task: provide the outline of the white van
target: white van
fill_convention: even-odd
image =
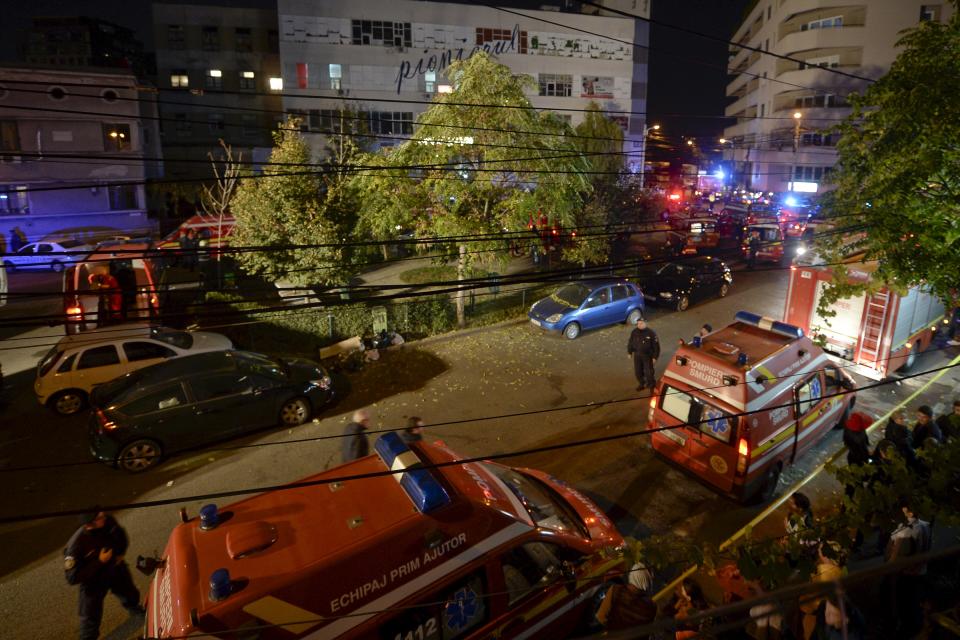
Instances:
[[[48,406],[61,415],[72,415],[82,409],[93,387],[135,370],[172,358],[206,352],[232,349],[232,342],[223,335],[207,332],[189,332],[140,324],[127,324],[110,326],[64,337],[43,358],[38,364],[34,390],[40,404]]]

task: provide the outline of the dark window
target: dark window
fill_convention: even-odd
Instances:
[[[95,347],[84,351],[80,357],[77,368],[79,370],[119,364],[120,360],[115,345],[105,345],[107,346]]]
[[[172,350],[164,346],[149,342],[129,342],[123,344],[123,349],[127,360],[131,362],[154,359],[175,357],[177,354]]]
[[[202,32],[201,45],[203,50],[208,51],[216,51],[220,49],[220,41],[219,28],[216,26],[202,26]]]
[[[181,385],[178,383],[153,392],[132,401],[121,407],[121,411],[126,414],[134,416],[171,408],[187,404],[187,400]]]
[[[57,369],[57,373],[64,373],[70,371],[72,368],[77,355],[76,353],[72,354],[63,361]]]
[[[508,606],[512,606],[532,593],[541,592],[544,586],[559,579],[562,575],[560,559],[555,545],[541,542],[531,542],[515,548],[509,552],[502,558],[501,562],[508,599]]]
[[[252,34],[250,28],[237,27],[235,30],[235,50],[239,52],[251,52],[253,48],[252,43]]]
[[[208,129],[210,133],[219,134],[223,132],[224,128],[224,116],[221,114],[208,114]]]
[[[17,122],[13,120],[0,121],[0,151],[7,152],[15,152],[20,150],[20,146]]]
[[[825,383],[828,388],[836,388],[841,386],[842,377],[838,369],[832,366],[829,366],[824,369]]]
[[[271,52],[277,52],[279,48],[279,40],[278,31],[274,29],[270,29],[267,34],[268,38],[268,50]]]
[[[185,30],[183,25],[167,25],[167,41],[169,49],[185,49]]]
[[[819,374],[815,374],[796,388],[797,416],[802,416],[818,405],[822,395],[822,384]]]
[[[115,211],[118,210],[129,210],[138,208],[137,195],[137,187],[134,185],[115,185],[108,187],[109,191],[110,209]]]
[[[188,136],[192,134],[192,123],[187,118],[187,114],[181,113],[174,114],[175,128],[177,135],[184,136]]]
[[[131,134],[129,124],[109,123],[104,123],[102,126],[105,151],[123,151],[131,149]]]
[[[617,285],[612,288],[613,294],[613,301],[617,301],[622,300],[628,298],[631,294],[628,287],[624,285]]]
[[[197,402],[201,402],[232,395],[243,393],[251,388],[249,377],[243,374],[233,373],[217,374],[191,380],[190,385],[194,397]]]
[[[396,47],[412,47],[411,30],[411,23],[385,21],[353,20],[351,24],[351,42],[355,45],[374,45]]]
[[[453,583],[438,589],[421,600],[427,604],[409,608],[384,624],[379,631],[379,637],[383,640],[454,640],[468,634],[472,630],[483,625],[488,619],[489,610],[484,595],[486,591],[483,568]]]

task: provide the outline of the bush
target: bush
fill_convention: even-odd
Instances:
[[[409,284],[422,284],[434,282],[449,282],[457,279],[457,267],[452,265],[436,265],[432,266],[419,267],[402,272],[398,278],[403,282]],[[487,277],[491,274],[484,270],[468,267],[465,276],[467,278],[483,278]]]

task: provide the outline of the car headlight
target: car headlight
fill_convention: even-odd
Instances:
[[[563,316],[561,313],[555,313],[546,318],[545,321],[549,323],[555,323],[560,321]]]
[[[673,294],[670,292],[661,292],[659,295],[664,298],[666,298],[668,299],[673,297]]]
[[[323,390],[328,390],[331,385],[331,378],[328,376],[324,376],[317,380],[311,380],[309,383]]]

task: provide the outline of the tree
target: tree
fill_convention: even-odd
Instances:
[[[386,208],[393,220],[374,222],[379,213],[369,207],[361,217],[367,227],[381,229],[409,215],[419,237],[458,237],[492,233],[488,242],[470,243],[470,253],[464,242],[450,241],[445,250],[459,249],[458,274],[463,279],[471,256],[507,255],[504,239],[494,237],[506,230],[525,230],[528,219],[540,210],[567,229],[575,227],[583,196],[591,187],[585,175],[588,167],[569,138],[570,126],[554,115],[537,113],[524,92],[536,89],[531,77],[516,75],[484,53],[477,53],[466,60],[452,63],[445,71],[455,90],[448,94],[441,94],[418,119],[415,135],[387,156],[387,164],[396,170],[385,184],[404,185],[381,193],[397,194],[396,204]],[[463,291],[457,297],[458,322],[464,324]],[[376,189],[375,178],[366,177],[365,194]]]
[[[238,252],[236,256],[239,263],[252,273],[284,278],[297,285],[342,283],[349,274],[347,257],[342,243],[345,239],[341,206],[346,198],[345,194],[321,180],[322,167],[311,172],[312,161],[309,148],[299,133],[299,119],[291,117],[274,134],[275,145],[269,159],[272,164],[265,166],[262,175],[248,175],[243,178],[232,203],[236,224],[233,236],[238,246],[256,247],[255,250]],[[307,248],[287,249],[288,245],[314,245]]]
[[[836,189],[825,196],[824,209],[841,233],[826,235],[817,244],[824,262],[833,263],[855,253],[864,252],[864,259],[879,261],[870,283],[857,285],[847,282],[845,269],[835,269],[834,280],[821,299],[821,309],[827,311],[836,300],[887,284],[897,289],[926,283],[943,299],[951,302],[960,286],[960,104],[955,97],[960,93],[960,15],[956,10],[948,24],[929,21],[906,31],[897,44],[903,49],[887,74],[871,85],[862,96],[850,95],[853,113],[836,128],[841,135],[838,145],[839,160],[832,176]]]
[[[231,146],[220,138],[219,142],[224,154],[218,159],[211,153],[207,153],[215,178],[214,185],[203,185],[201,196],[201,205],[204,215],[217,223],[217,236],[218,242],[222,242],[222,225],[224,216],[230,212],[230,206],[239,184],[241,173],[242,153],[234,160]],[[219,277],[220,252],[217,252],[218,272]]]

